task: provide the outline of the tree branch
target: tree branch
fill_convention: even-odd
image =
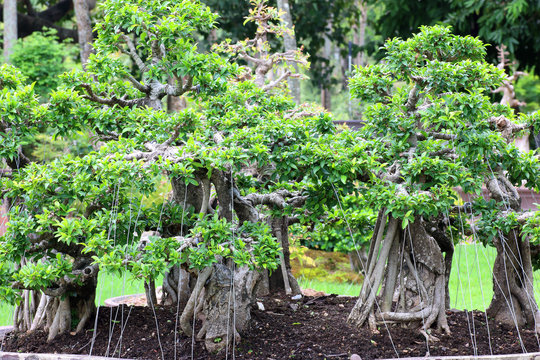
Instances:
[[[262,87],[263,92],[264,91],[267,91],[277,86],[284,80],[292,76],[292,75],[291,71],[287,70],[279,77],[279,78],[272,82]]]
[[[148,70],[148,68],[137,53],[136,48],[132,40],[128,35],[122,34],[121,36],[124,41],[125,41],[128,48],[127,54],[131,56],[137,66],[142,73],[146,73]]]
[[[86,91],[88,95],[83,95],[83,97],[94,102],[101,104],[110,106],[119,105],[123,107],[133,107],[144,103],[144,98],[135,99],[127,100],[118,98],[114,96],[110,98],[104,98],[95,94],[90,84],[83,84],[81,85]]]

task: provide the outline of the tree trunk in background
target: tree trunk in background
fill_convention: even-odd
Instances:
[[[330,90],[329,86],[332,75],[332,73],[326,69],[324,69],[324,77],[326,77],[321,84],[321,106],[327,110],[327,111],[331,111],[331,97]],[[329,67],[332,60],[332,54],[333,56],[332,47],[332,43],[330,39],[325,34],[324,39],[323,56],[327,61]],[[330,21],[327,28],[332,28],[332,24]]]
[[[3,10],[4,32],[3,41],[4,39],[4,63],[10,63],[10,57],[13,51],[13,47],[17,40],[17,0],[4,0]]]
[[[359,21],[359,25],[358,30],[354,34],[354,38],[355,44],[361,47],[365,46],[365,32],[367,20],[367,5],[362,1],[357,1],[357,5],[360,9],[361,13]],[[360,51],[357,55],[355,60],[355,65],[360,66],[364,66],[365,64],[364,51]]]
[[[92,32],[92,28],[90,16],[90,9],[89,5],[86,0],[73,0],[78,32],[78,40],[80,48],[81,62],[84,70],[89,57],[93,50],[92,44],[93,40]]]
[[[288,0],[277,0],[278,9],[283,12],[282,20],[285,26],[290,29],[294,31],[290,9],[289,2]],[[300,82],[298,78],[289,78],[288,82],[291,93],[296,103],[299,104],[301,103],[301,97]],[[284,43],[285,51],[295,51],[297,48],[294,32],[291,34],[284,34]],[[295,63],[291,64],[294,68],[296,73],[298,71],[298,67]]]
[[[330,91],[329,89],[324,87],[325,86],[321,86],[321,106],[323,106],[327,111],[331,111],[331,96]]]

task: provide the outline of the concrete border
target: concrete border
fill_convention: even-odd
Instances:
[[[96,356],[64,354],[48,354],[26,353],[22,353],[0,352],[0,360],[128,360],[130,359],[108,358]],[[471,355],[465,356],[446,356],[418,357],[400,358],[400,360],[540,360],[540,352],[536,352],[534,353],[513,354],[499,355],[494,355],[476,356]],[[395,359],[380,359],[383,360],[397,360]]]
[[[489,355],[475,356],[471,355],[463,356],[440,356],[418,357],[410,357],[406,358],[402,357],[400,360],[460,360],[540,360],[540,352],[536,352],[532,353],[513,354],[497,355]],[[396,360],[394,359],[380,359],[383,360]]]
[[[4,352],[0,352],[0,360],[106,360],[125,360],[127,359],[111,358],[102,357],[94,356],[83,355],[61,354],[49,354],[27,353],[20,353]]]

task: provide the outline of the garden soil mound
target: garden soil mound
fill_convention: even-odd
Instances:
[[[366,329],[356,329],[346,324],[346,319],[356,299],[336,296],[305,297],[295,302],[283,294],[275,296],[260,299],[265,308],[264,312],[254,307],[252,314],[253,319],[250,331],[244,334],[240,343],[231,348],[227,354],[209,354],[204,350],[203,343],[181,335],[176,336],[176,359],[183,359],[203,359],[222,359],[226,358],[247,359],[348,359],[353,354],[358,354],[365,359],[408,357],[414,356],[421,357],[426,355],[427,347],[431,356],[480,355],[518,353],[539,351],[539,341],[532,330],[520,329],[521,342],[516,328],[509,328],[489,321],[489,336],[484,312],[448,312],[448,321],[453,334],[449,336],[435,334],[441,340],[427,344],[425,338],[418,332],[391,325],[380,327],[378,333],[373,333]],[[94,320],[90,324],[89,329],[78,335],[68,334],[61,336],[51,343],[47,343],[45,333],[39,331],[29,334],[9,334],[3,342],[2,350],[15,352],[88,354],[106,356],[117,356],[134,359],[175,359],[175,307],[159,307],[155,308],[156,318],[151,308],[145,307],[120,306],[115,308],[100,308],[95,342],[92,346]]]

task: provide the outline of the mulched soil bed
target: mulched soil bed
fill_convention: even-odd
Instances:
[[[416,331],[407,330],[397,326],[381,327],[377,335],[366,329],[355,329],[347,325],[346,319],[356,299],[336,296],[306,297],[294,302],[282,294],[261,300],[266,310],[253,309],[251,330],[243,335],[241,343],[236,345],[233,356],[237,359],[347,359],[354,353],[359,354],[363,360],[381,358],[396,358],[396,350],[400,357],[425,356],[427,348],[425,338]],[[452,336],[440,336],[440,341],[429,344],[430,356],[506,354],[523,352],[522,343],[527,352],[540,351],[539,341],[532,330],[520,330],[521,344],[516,329],[489,322],[490,337],[488,337],[485,314],[481,312],[474,312],[474,331],[472,330],[471,313],[460,312],[448,312],[448,319],[452,332]],[[125,306],[116,308],[100,308],[97,334],[91,355],[114,356],[136,359],[161,359],[161,350],[157,339],[156,320],[150,308]],[[55,353],[89,354],[93,332],[90,328],[82,335],[63,335],[51,343],[46,343],[46,336],[42,331],[31,334],[9,334],[3,344],[3,351],[38,353],[44,352]],[[164,359],[174,359],[174,341],[175,307],[158,307],[156,311]],[[192,350],[195,359],[225,359],[225,354],[207,354],[202,343],[196,341],[192,349],[192,339],[184,336],[177,336],[177,359],[191,359]],[[118,341],[123,323],[125,325],[121,343]],[[233,358],[230,350],[227,358]],[[477,354],[473,346],[476,341]],[[393,345],[388,334],[390,331]]]

